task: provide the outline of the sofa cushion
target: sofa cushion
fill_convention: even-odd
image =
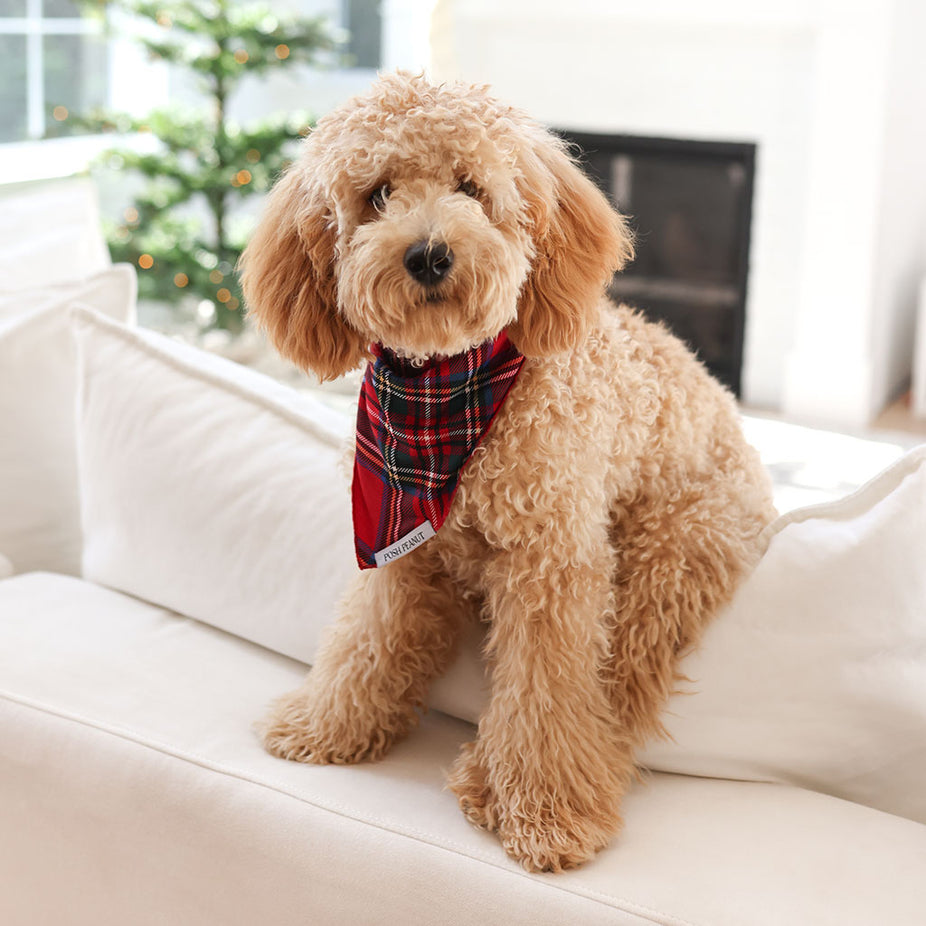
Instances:
[[[97,192],[93,181],[85,178],[69,178],[0,197],[0,290],[30,290],[40,281],[44,284],[77,280],[106,268],[110,260],[100,221]]]
[[[135,271],[128,265],[118,265],[79,281],[14,293],[0,293],[0,553],[10,560],[18,573],[39,568],[73,574],[79,573],[81,540],[77,488],[75,417],[77,374],[67,308],[74,301],[84,302],[111,317],[124,321],[134,319],[136,284]]]
[[[93,312],[77,312],[74,321],[81,362],[82,397],[79,416],[80,478],[84,540],[83,573],[89,578],[221,628],[295,658],[312,661],[321,629],[331,619],[348,580],[357,571],[349,533],[347,470],[338,464],[345,452],[349,421],[312,399],[242,367],[151,332],[119,326]]]
[[[643,760],[652,767],[667,771],[798,784],[926,823],[926,496],[926,445],[913,451],[855,493],[842,500],[789,513],[770,526],[768,551],[725,613],[708,629],[700,649],[687,658],[682,669],[691,680],[667,707],[666,726],[674,741],[653,743]]]
[[[627,796],[625,832],[583,869],[560,875],[529,875],[506,857],[495,838],[466,824],[442,777],[472,727],[434,712],[381,762],[350,767],[312,767],[278,760],[263,752],[250,726],[273,697],[297,683],[305,667],[199,623],[78,579],[36,574],[0,581],[0,864],[8,886],[0,895],[0,922],[10,926],[62,921],[75,926],[106,923],[248,926],[259,922],[474,924],[691,924],[725,926],[920,924],[926,904],[926,827],[834,798],[780,785],[653,774]]]
[[[119,321],[134,324],[136,317],[136,302],[137,280],[134,268],[128,264],[118,264],[75,279],[56,283],[45,282],[32,288],[12,291],[0,289],[0,325],[47,311],[61,311],[73,304],[82,304]]]
[[[722,778],[793,783],[926,823],[926,538],[926,444],[905,456],[856,492],[838,501],[792,511],[768,527],[768,551],[728,607],[707,630],[700,648],[687,657],[681,669],[689,680],[663,712],[669,739],[652,742],[639,758],[642,765],[656,770]],[[469,682],[444,691],[443,708],[458,716],[475,722],[484,707],[488,689]],[[471,667],[479,662],[478,643],[469,642],[458,659]]]

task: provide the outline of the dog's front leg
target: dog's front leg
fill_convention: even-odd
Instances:
[[[433,551],[423,548],[387,566],[361,573],[344,602],[341,615],[324,638],[313,667],[302,686],[277,701],[261,729],[266,749],[279,757],[316,764],[347,763],[380,758],[393,742],[416,723],[431,680],[445,669],[454,649],[464,606],[440,569]]]
[[[486,578],[491,622],[487,648],[493,665],[492,698],[479,724],[477,740],[465,747],[451,773],[450,784],[469,820],[498,832],[507,852],[530,870],[560,870],[580,865],[606,844],[620,826],[619,801],[633,775],[632,753],[610,709],[601,675],[608,655],[607,617],[611,609],[612,558],[604,530],[582,550],[577,531],[557,536],[543,530],[493,559]]]

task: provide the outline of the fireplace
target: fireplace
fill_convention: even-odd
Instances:
[[[710,299],[720,324],[699,348],[704,359],[735,385],[738,326],[745,323],[740,385],[744,403],[793,417],[860,428],[907,382],[911,367],[917,284],[926,273],[926,173],[922,168],[926,139],[926,57],[923,53],[926,5],[918,0],[860,4],[719,0],[699,2],[603,0],[435,0],[431,26],[431,74],[438,80],[462,79],[491,85],[495,94],[548,125],[595,134],[740,142],[757,146],[750,222],[742,219],[741,245],[749,234],[748,287],[745,320]],[[677,323],[687,315],[674,278],[668,291],[626,292],[626,298]],[[628,207],[639,229],[640,260],[619,283],[631,287],[650,274],[647,250],[658,229],[650,227],[636,190]],[[601,145],[590,144],[589,166],[608,190],[627,173]],[[727,374],[708,353],[719,340],[733,348]],[[695,275],[693,290],[708,301],[708,281]],[[749,166],[746,177],[740,204],[748,203]],[[626,152],[639,172],[635,151]],[[720,286],[732,286],[728,272]]]
[[[636,236],[637,259],[613,279],[610,289],[613,299],[640,308],[648,317],[662,321],[697,353],[709,370],[739,396],[741,391],[748,263],[756,145],[617,135],[588,134],[561,130],[560,134],[572,145],[587,173],[630,220]]]

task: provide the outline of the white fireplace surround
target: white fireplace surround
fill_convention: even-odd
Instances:
[[[758,144],[742,393],[747,404],[781,411],[792,417],[851,426],[865,425],[910,379],[918,282],[926,272],[926,7],[920,0],[644,0],[437,0],[432,17],[431,72],[436,79],[462,78],[491,84],[496,93],[552,126],[577,130],[706,140],[754,142]]]

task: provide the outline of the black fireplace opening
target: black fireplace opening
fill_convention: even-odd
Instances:
[[[709,370],[740,397],[752,204],[756,149],[753,144],[594,134],[559,130],[588,174],[630,221],[636,239],[636,259],[612,280],[609,293],[616,300],[636,307],[649,317],[662,321],[694,350]]]

